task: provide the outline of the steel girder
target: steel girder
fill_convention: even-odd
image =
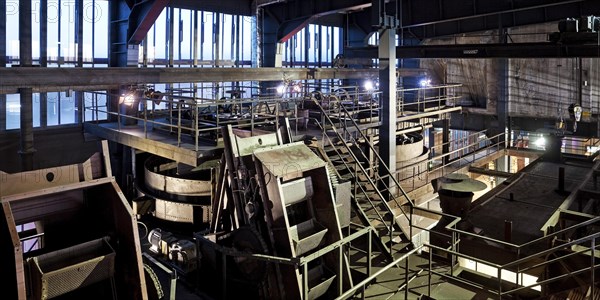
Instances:
[[[514,44],[475,44],[453,45],[435,45],[407,46],[397,47],[396,52],[397,58],[504,58],[543,58],[580,57],[598,57],[600,52],[600,46],[596,45],[574,44],[534,43],[516,43]],[[376,47],[363,47],[359,48],[346,48],[344,52],[355,57],[360,57],[377,58],[378,54]]]
[[[564,18],[600,14],[600,1],[594,0],[509,0],[501,1],[479,0],[397,0],[402,2],[402,27],[411,34],[422,39],[432,37],[487,30],[556,21]],[[371,0],[289,0],[283,3],[275,3],[264,8],[283,22],[317,16],[330,11],[345,12],[359,11],[371,7]],[[391,1],[385,6],[389,14],[393,14],[395,1]],[[338,24],[342,27],[346,24]]]
[[[583,15],[594,15],[600,13],[600,2],[595,0],[521,0],[499,1],[469,0],[404,0],[404,17],[403,28],[421,38],[425,38],[469,32],[481,31],[550,22],[570,17],[579,17]]]
[[[153,0],[151,1],[140,1],[134,4],[129,15],[128,21],[129,25],[128,32],[128,44],[140,44],[146,36],[149,30],[153,25],[158,17],[166,6],[169,4],[170,0]]]
[[[250,16],[255,14],[255,10],[252,9],[252,0],[181,0],[171,0],[171,6],[178,8],[204,11],[224,13],[228,14]]]

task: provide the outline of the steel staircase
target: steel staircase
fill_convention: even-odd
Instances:
[[[323,149],[331,165],[339,175],[341,180],[348,180],[352,182],[353,199],[352,204],[357,216],[365,226],[373,226],[380,248],[390,260],[412,249],[411,210],[413,203],[399,183],[390,172],[373,144],[369,143],[369,139],[359,127],[349,111],[342,104],[333,106],[335,111],[325,110],[317,101],[313,99],[316,105],[321,111],[323,124],[319,124],[323,133]],[[335,114],[336,120],[330,117]],[[381,177],[380,173],[386,174]]]

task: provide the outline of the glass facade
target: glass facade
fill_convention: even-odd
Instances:
[[[145,41],[140,45],[139,67],[169,67],[170,27],[173,23],[173,67],[252,67],[253,17],[166,7],[150,29]],[[78,67],[77,25],[75,1],[65,0],[47,0],[47,17],[42,16],[41,0],[32,0],[32,43],[34,64],[42,64],[41,56],[46,53],[47,67]],[[51,92],[33,95],[34,127],[44,127],[77,124],[84,121],[100,121],[108,119],[107,91],[83,92],[80,98],[73,92]],[[284,67],[330,67],[335,57],[341,50],[342,28],[310,24],[285,43]],[[97,0],[83,0],[83,46],[82,67],[107,67],[109,51],[109,1]],[[7,45],[7,67],[19,64],[19,26],[15,26],[19,21],[19,0],[0,0],[6,1],[7,31],[5,37]],[[198,83],[197,97],[208,99],[219,99],[230,96],[227,91],[237,88],[244,91],[244,98],[256,94],[255,82],[222,82],[218,83]],[[5,95],[5,105],[0,107],[5,110],[5,117],[0,119],[7,131],[20,128],[20,94]],[[153,88],[158,91],[190,94],[194,87],[193,83],[157,84]],[[147,102],[155,109],[167,109],[164,102],[157,105]],[[46,50],[42,49],[44,24],[46,28]],[[198,29],[196,40],[194,34],[195,25]],[[97,108],[92,112],[91,107]]]

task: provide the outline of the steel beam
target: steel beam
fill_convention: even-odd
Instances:
[[[303,29],[317,17],[308,17],[295,20],[287,21],[280,25],[277,32],[277,38],[279,43],[283,43],[287,41],[297,33]]]
[[[144,39],[152,26],[165,7],[169,4],[170,0],[154,0],[152,1],[143,1],[136,3],[133,7],[129,16],[128,41],[129,44],[140,44]]]
[[[411,46],[402,46],[396,48],[396,54],[398,58],[506,58],[556,58],[579,57],[597,57],[600,50],[600,45],[593,45],[541,43],[516,43],[514,44],[475,44],[453,45],[433,45]],[[377,47],[363,47],[359,48],[346,48],[343,52],[354,57],[360,57],[377,58],[378,52]]]
[[[16,93],[20,87],[31,87],[36,92],[45,92],[64,91],[68,88],[75,90],[94,90],[116,88],[122,85],[150,83],[174,83],[207,82],[256,81],[281,81],[285,78],[291,80],[350,79],[376,78],[379,69],[360,69],[312,68],[128,68],[124,68],[97,68],[93,69],[83,68],[0,68],[0,77],[2,81],[0,88],[0,94]],[[417,76],[427,74],[423,69],[399,69],[399,76]]]

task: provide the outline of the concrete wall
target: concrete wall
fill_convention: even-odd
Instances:
[[[539,59],[508,59],[508,112],[511,117],[558,118],[562,117],[568,119],[568,106],[578,100],[579,65],[578,58],[557,59],[553,58],[541,58]],[[499,68],[500,59],[423,59],[420,66],[434,70],[435,82],[461,83],[465,86],[456,93],[463,98],[463,103],[486,109],[470,109],[470,111],[479,114],[497,114],[496,106],[500,92],[500,81],[505,79]],[[582,86],[582,99],[581,104],[585,111],[590,111],[595,114],[600,113],[600,58],[582,58],[581,62]],[[556,23],[541,24],[514,28],[509,29],[508,43],[537,42],[546,42],[548,33],[559,31]],[[441,38],[423,41],[426,45],[440,44],[498,43],[497,31],[489,31],[456,38]]]

